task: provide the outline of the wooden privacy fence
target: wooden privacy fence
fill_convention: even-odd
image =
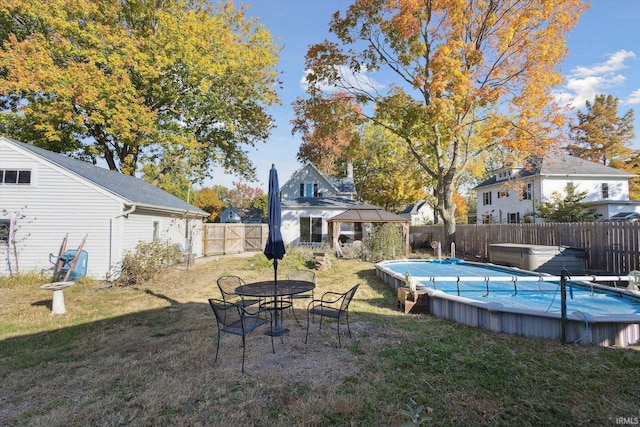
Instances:
[[[606,272],[616,274],[625,274],[633,270],[640,270],[640,222],[594,222],[588,223],[501,224],[456,225],[455,251],[462,253],[489,259],[489,244],[508,243],[558,246],[567,246],[587,249],[587,270],[594,272]],[[432,241],[444,242],[444,229],[441,225],[411,227],[413,249],[429,248]],[[442,247],[443,254],[449,254],[451,249]]]
[[[237,253],[248,251],[259,251],[263,249],[266,243],[268,232],[268,225],[264,224],[228,224],[208,223],[203,225],[203,256]]]

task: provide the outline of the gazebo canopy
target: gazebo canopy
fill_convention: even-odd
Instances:
[[[405,243],[408,247],[409,241],[409,227],[410,221],[394,213],[389,212],[378,206],[367,204],[357,205],[350,209],[327,220],[329,227],[329,240],[332,244],[333,249],[340,252],[340,245],[338,241],[340,228],[341,223],[399,223],[403,228],[403,234],[405,239]]]
[[[409,224],[409,220],[394,213],[389,212],[378,206],[367,204],[361,204],[363,205],[358,205],[340,214],[328,219],[328,222],[349,222],[358,223],[381,222],[393,222]]]

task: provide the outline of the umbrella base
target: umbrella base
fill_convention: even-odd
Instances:
[[[265,331],[265,335],[278,337],[287,334],[290,330],[286,328],[278,327],[280,328],[275,328],[266,332]]]

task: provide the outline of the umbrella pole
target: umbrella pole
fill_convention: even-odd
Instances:
[[[280,330],[280,327],[278,319],[279,312],[278,308],[277,285],[277,277],[278,261],[275,257],[273,261],[274,273],[274,314],[275,318],[274,319],[275,329],[279,334]]]

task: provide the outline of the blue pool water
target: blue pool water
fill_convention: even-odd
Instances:
[[[521,278],[536,278],[541,276],[534,273],[495,266],[449,260],[438,261],[399,261],[385,262],[384,267],[403,277],[408,271],[418,284],[469,299],[485,302],[496,302],[508,307],[531,309],[559,313],[561,309],[560,283],[547,281],[531,281],[517,280]],[[567,287],[567,312],[579,312],[594,315],[625,314],[640,314],[640,298],[623,295],[613,289],[609,292],[581,283],[570,283]],[[493,278],[505,277],[504,282]],[[485,280],[486,277],[491,277],[489,281]]]

